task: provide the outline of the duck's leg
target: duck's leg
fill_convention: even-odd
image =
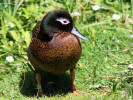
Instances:
[[[77,90],[76,91],[75,82],[75,67],[71,69],[70,70],[72,81],[72,87],[71,91],[73,94],[86,93],[88,92]]]
[[[41,74],[40,73],[36,73],[37,86],[38,91],[37,94],[37,98],[38,98],[43,96],[43,92],[41,86]]]

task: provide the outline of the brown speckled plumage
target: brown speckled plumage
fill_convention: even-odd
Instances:
[[[83,39],[84,40],[89,41],[86,37],[81,34],[75,26],[73,22],[72,18],[68,12],[64,10],[58,10],[60,9],[51,11],[45,15],[42,21],[38,22],[36,26],[34,27],[33,32],[33,36],[28,49],[28,57],[31,63],[35,69],[36,73],[37,87],[38,88],[37,97],[42,96],[43,96],[43,92],[41,86],[41,76],[40,72],[45,71],[43,72],[48,72],[56,74],[60,74],[64,73],[68,70],[70,70],[72,81],[72,85],[71,92],[75,94],[80,93],[80,92],[83,93],[83,91],[76,90],[75,83],[75,68],[76,64],[80,58],[81,54],[82,51],[80,42],[78,38],[79,37]]]
[[[30,44],[28,51],[28,56],[31,63],[37,72],[45,71],[50,72],[56,74],[60,74],[65,72],[75,66],[79,59],[81,54],[81,46],[78,38],[70,33],[68,32],[64,32],[55,36],[51,41],[47,42],[40,41],[37,37],[38,32],[39,34],[40,28],[40,23],[42,22],[38,22],[38,23],[35,27],[33,31],[33,37]]]

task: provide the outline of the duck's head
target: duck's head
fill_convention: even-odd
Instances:
[[[56,36],[54,35],[59,34],[63,32],[68,32],[77,36],[84,40],[89,41],[88,38],[87,38],[79,32],[75,26],[71,16],[70,15],[67,11],[63,10],[55,10],[51,11],[45,15],[41,23],[40,30],[39,35],[38,33],[38,38],[42,41],[48,41],[52,40],[53,36]]]

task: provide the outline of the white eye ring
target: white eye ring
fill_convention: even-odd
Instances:
[[[59,22],[63,25],[66,25],[70,23],[70,21],[68,19],[64,18],[60,17],[62,18],[58,18],[55,20]]]

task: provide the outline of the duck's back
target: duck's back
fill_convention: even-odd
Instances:
[[[59,74],[63,73],[72,68],[75,67],[75,66],[79,59],[81,55],[81,46],[78,38],[75,36],[67,32],[64,32],[55,36],[52,40],[48,42],[44,42],[38,39],[37,36],[39,31],[40,31],[39,27],[40,25],[40,21],[36,26],[33,31],[33,37],[30,44],[28,51],[28,55],[29,59],[36,71],[36,72],[45,71],[50,72],[55,74]]]

